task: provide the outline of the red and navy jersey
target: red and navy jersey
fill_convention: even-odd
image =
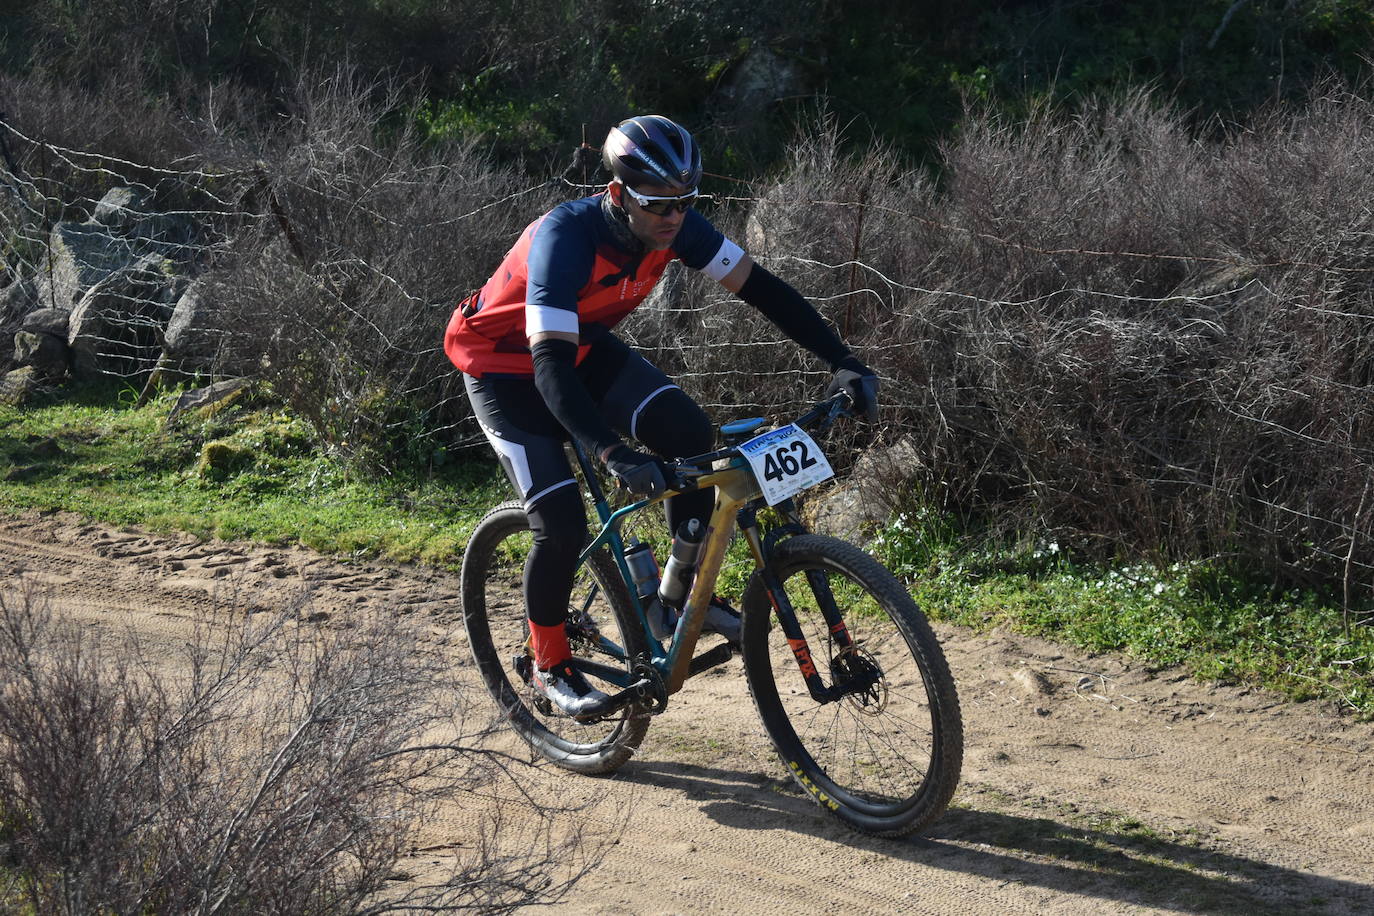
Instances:
[[[616,242],[600,206],[600,195],[563,203],[528,226],[483,288],[463,301],[454,312],[445,334],[445,351],[453,363],[467,375],[534,375],[528,336],[543,331],[573,333],[579,338],[577,362],[581,362],[595,339],[608,332],[642,302],[674,258],[720,281],[744,254],[696,210],[688,210],[671,248],[632,254]]]

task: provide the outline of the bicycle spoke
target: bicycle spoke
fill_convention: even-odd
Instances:
[[[530,666],[527,623],[522,588],[525,561],[532,542],[523,508],[513,504],[491,512],[475,531],[464,560],[463,573],[464,612],[472,651],[487,685],[514,728],[539,751],[557,764],[582,772],[595,773],[611,771],[631,756],[647,728],[647,720],[635,718],[628,708],[603,721],[582,724],[559,714],[527,683]],[[629,600],[608,555],[595,554],[592,562],[579,571],[569,605],[568,630],[573,656],[596,660],[602,666],[591,673],[618,677],[628,671],[628,658],[635,653],[636,635],[626,624],[633,621]],[[619,688],[605,684],[607,693]]]
[[[750,591],[745,628],[745,662],[755,700],[778,750],[800,783],[830,811],[860,829],[892,836],[920,828],[944,809],[956,784],[962,749],[962,730],[952,683],[934,638],[911,599],[887,572],[851,545],[814,535],[799,535],[780,544],[770,567],[782,585],[813,664],[830,693],[820,701],[812,697],[781,626],[769,626],[764,616],[772,606],[763,595]],[[838,614],[850,638],[843,647],[831,628]],[[830,606],[829,622],[818,608]]]

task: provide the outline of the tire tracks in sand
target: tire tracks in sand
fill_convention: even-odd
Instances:
[[[652,727],[638,756],[611,778],[575,777],[546,766],[529,769],[528,785],[566,801],[597,803],[582,815],[588,834],[616,837],[599,863],[552,912],[577,914],[794,913],[1374,913],[1374,726],[1344,719],[1322,704],[1288,704],[1261,692],[1199,684],[1172,673],[1150,675],[1117,656],[1084,656],[1044,642],[1004,633],[976,636],[956,628],[939,628],[960,692],[966,727],[965,775],[953,808],[923,837],[892,841],[860,836],[827,819],[783,777],[755,715],[736,661],[691,682]],[[50,591],[55,608],[89,626],[134,631],[152,644],[180,645],[197,624],[225,612],[230,602],[264,609],[284,606],[306,588],[320,620],[376,607],[430,615],[437,635],[460,653],[456,577],[435,570],[328,559],[303,549],[196,540],[91,524],[73,516],[28,514],[0,521],[0,568],[11,583],[20,574]],[[449,849],[474,843],[490,805],[469,796],[423,827],[416,868],[441,867]],[[507,792],[502,814],[519,819],[519,800]]]

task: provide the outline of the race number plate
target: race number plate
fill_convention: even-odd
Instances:
[[[758,436],[740,445],[740,450],[752,468],[767,503],[771,506],[834,476],[834,472],[822,451],[810,436],[793,423]]]

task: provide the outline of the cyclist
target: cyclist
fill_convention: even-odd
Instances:
[[[799,292],[758,264],[693,208],[702,171],[699,148],[689,132],[664,116],[650,115],[629,118],[610,131],[602,150],[603,163],[612,176],[603,192],[559,205],[527,227],[484,286],[458,304],[445,331],[445,352],[462,373],[475,416],[524,504],[534,538],[522,579],[534,658],[533,686],[564,714],[581,717],[606,697],[573,668],[565,624],[577,557],[587,537],[586,513],[563,446],[571,434],[626,488],[643,496],[657,496],[667,487],[660,456],[676,459],[712,449],[714,428],[703,410],[660,371],[611,332],[642,301],[673,259],[700,270],[765,315],[789,337],[825,361],[834,373],[829,391],[848,390],[860,412],[876,417],[877,374],[858,361]],[[711,490],[675,495],[665,506],[671,531],[691,517],[705,522],[714,503]],[[738,643],[739,615],[713,597],[705,628]],[[630,447],[624,439],[637,440],[646,450]]]

